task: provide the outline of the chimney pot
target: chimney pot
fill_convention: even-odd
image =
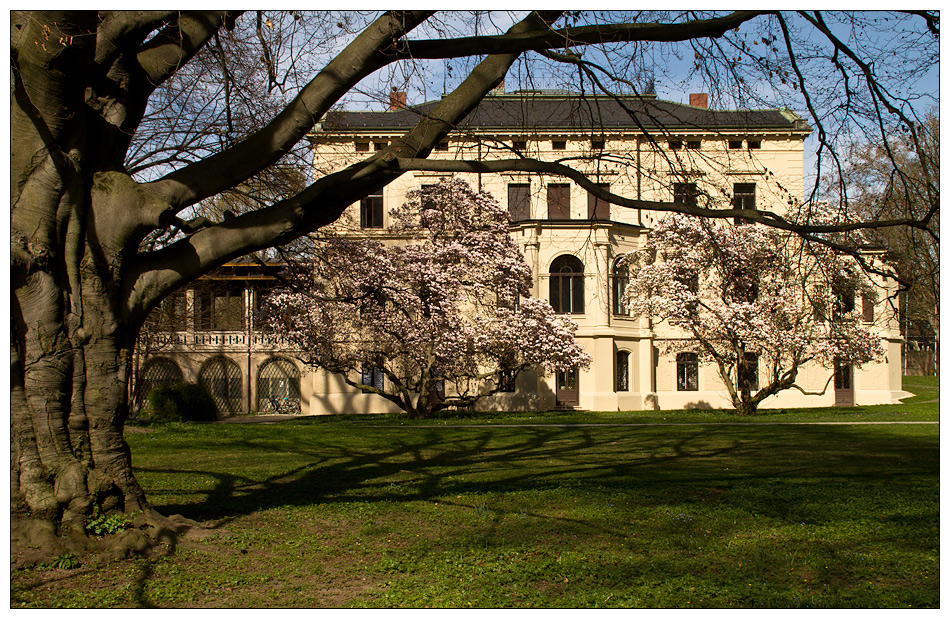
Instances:
[[[708,95],[705,93],[691,93],[689,101],[691,106],[703,108],[708,108]]]
[[[389,109],[390,111],[404,109],[407,107],[407,96],[405,91],[399,91],[394,89],[390,94],[390,100]]]

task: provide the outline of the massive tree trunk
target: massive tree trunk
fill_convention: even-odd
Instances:
[[[127,390],[130,356],[137,326],[131,323],[120,300],[118,283],[125,257],[127,223],[123,216],[134,212],[142,198],[128,177],[116,172],[97,172],[115,167],[113,135],[102,129],[102,117],[94,112],[98,103],[81,77],[93,73],[97,13],[82,13],[68,16],[51,14],[31,19],[13,18],[13,105],[11,111],[11,319],[11,484],[13,513],[53,523],[62,531],[81,533],[94,505],[104,510],[148,511],[147,499],[132,473],[129,449],[122,436],[128,410]]]

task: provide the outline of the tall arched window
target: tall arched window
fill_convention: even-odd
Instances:
[[[257,411],[267,410],[273,406],[273,400],[277,401],[283,406],[300,408],[300,373],[295,364],[289,360],[275,357],[267,360],[259,367],[257,383]]]
[[[615,356],[615,391],[620,392],[629,391],[629,351],[616,351]]]
[[[240,368],[234,361],[223,357],[211,358],[203,364],[199,372],[198,383],[205,388],[214,400],[219,413],[224,414],[241,412],[242,380]]]
[[[614,315],[625,316],[629,315],[629,311],[626,305],[623,301],[623,296],[629,281],[629,270],[623,257],[615,259],[612,274],[612,306]]]
[[[550,270],[550,303],[556,313],[563,313],[580,314],[584,313],[584,267],[582,262],[573,255],[563,255],[558,257],[552,262]]]

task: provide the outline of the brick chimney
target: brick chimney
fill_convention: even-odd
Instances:
[[[393,89],[390,94],[389,111],[404,109],[407,107],[407,96],[405,91],[400,91]]]
[[[689,103],[691,106],[703,108],[708,108],[708,95],[705,93],[691,93],[690,96]]]

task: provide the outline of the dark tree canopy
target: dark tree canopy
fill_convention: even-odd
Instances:
[[[806,115],[815,133],[817,171],[843,174],[848,144],[862,139],[880,143],[883,164],[893,178],[937,176],[932,163],[921,155],[923,108],[937,103],[925,85],[906,76],[931,76],[938,64],[939,20],[937,13],[699,13],[695,12],[436,14],[422,11],[326,14],[208,11],[14,11],[11,15],[11,427],[13,512],[55,530],[79,533],[93,508],[143,513],[153,525],[169,522],[153,512],[133,473],[122,429],[128,413],[128,383],[134,339],[149,313],[166,296],[230,259],[289,243],[337,219],[347,206],[408,171],[435,168],[468,171],[524,170],[563,174],[613,204],[722,217],[745,217],[832,244],[834,231],[905,226],[933,236],[938,203],[900,207],[879,218],[791,222],[763,211],[710,210],[684,204],[643,203],[608,193],[563,163],[517,158],[490,162],[427,162],[426,155],[504,79],[586,92],[636,94],[666,83],[673,72],[704,86],[718,105],[740,107],[788,105]],[[306,136],[332,107],[382,99],[409,84],[420,94],[443,95],[431,112],[386,148],[345,169],[311,178],[306,162]],[[844,184],[834,204],[847,205]]]

